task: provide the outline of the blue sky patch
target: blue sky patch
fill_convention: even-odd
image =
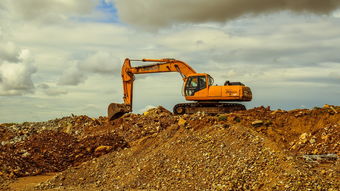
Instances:
[[[90,14],[81,16],[71,16],[70,19],[74,21],[83,22],[88,22],[107,23],[121,23],[121,22],[118,17],[116,7],[111,3],[106,3],[105,0],[100,0],[98,4]]]
[[[101,12],[105,13],[106,17],[100,19],[99,22],[114,23],[120,23],[117,13],[117,10],[113,3],[106,3],[105,0],[100,0],[99,4],[96,6],[96,10]]]

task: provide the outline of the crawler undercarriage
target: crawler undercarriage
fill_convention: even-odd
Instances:
[[[211,102],[197,102],[193,103],[181,103],[174,106],[173,110],[174,114],[190,114],[198,112],[203,112],[207,114],[212,114],[229,113],[237,111],[246,110],[246,108],[244,105],[236,103],[229,103]]]

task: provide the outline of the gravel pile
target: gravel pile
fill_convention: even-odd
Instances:
[[[102,125],[106,119],[106,118],[101,117],[97,119],[86,116],[77,116],[73,115],[71,116],[65,117],[58,119],[51,120],[44,122],[26,122],[18,124],[12,123],[8,123],[0,124],[0,141],[1,145],[14,144],[21,141],[25,141],[29,137],[32,135],[38,134],[43,131],[48,130],[58,132],[63,132],[79,137],[83,135],[85,130],[92,128],[96,128]]]
[[[338,128],[340,116],[331,110],[323,109],[284,111],[272,111],[268,108],[261,107],[247,111],[217,116],[209,116],[203,113],[197,113],[193,115],[174,116],[163,108],[157,108],[149,111],[142,115],[130,114],[126,115],[112,123],[110,129],[126,138],[130,144],[131,148],[109,154],[88,162],[75,168],[68,169],[47,182],[40,184],[35,188],[42,189],[109,190],[247,190],[339,190],[339,161],[336,154],[337,148],[329,147],[334,145],[334,141],[325,141],[319,138],[319,134],[327,134],[329,140],[339,140]],[[307,161],[303,156],[310,153],[310,145],[314,147],[325,148],[319,152],[335,154],[335,160]],[[306,132],[312,135],[305,138],[309,141],[298,143],[304,147],[292,149],[293,144],[301,140],[301,136]],[[309,139],[315,135],[315,142]]]
[[[120,149],[128,147],[128,143],[121,137],[115,134],[110,134],[98,136],[90,136],[79,140],[75,137],[67,133],[45,130],[37,134],[30,136],[27,140],[19,142],[15,144],[7,145],[0,147],[0,164],[1,174],[10,178],[37,175],[49,172],[59,172],[64,170],[71,166],[75,166],[83,162],[110,152]]]
[[[0,147],[0,161],[1,167],[0,182],[4,188],[9,179],[21,176],[29,176],[49,172],[61,172],[48,181],[38,184],[35,189],[48,190],[194,190],[340,190],[339,173],[340,107],[326,105],[324,108],[302,109],[286,111],[260,107],[249,110],[215,116],[206,115],[205,113],[177,116],[161,107],[149,110],[143,114],[127,114],[109,123],[105,117],[95,119],[84,116],[72,116],[40,123],[9,124],[0,124],[0,140],[6,143]],[[15,137],[26,137],[19,140]]]

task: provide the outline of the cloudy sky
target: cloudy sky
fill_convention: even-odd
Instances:
[[[125,58],[174,58],[185,61],[198,71],[212,74],[217,84],[223,84],[225,80],[240,81],[252,88],[254,98],[252,102],[244,104],[249,108],[262,105],[269,105],[274,109],[310,108],[327,104],[340,105],[340,0],[334,0],[200,0],[67,0],[0,0],[0,122],[42,121],[72,114],[84,114],[94,117],[106,114],[107,105],[112,102],[122,103],[122,84],[120,76],[120,68]],[[185,101],[181,94],[182,83],[180,75],[176,73],[136,75],[133,112],[142,112],[146,107],[162,105],[171,110],[175,104]]]

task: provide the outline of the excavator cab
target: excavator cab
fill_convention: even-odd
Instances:
[[[252,98],[252,96],[250,88],[239,82],[231,82],[227,81],[223,86],[213,85],[214,81],[212,77],[205,73],[196,73],[187,76],[184,83],[184,87],[183,92],[186,100],[190,101],[217,102],[222,101],[220,102],[231,101],[250,101]]]
[[[184,91],[184,96],[194,96],[195,93],[201,90],[208,88],[208,86],[212,85],[214,81],[212,77],[210,75],[206,74],[197,74],[189,76],[185,82]]]

